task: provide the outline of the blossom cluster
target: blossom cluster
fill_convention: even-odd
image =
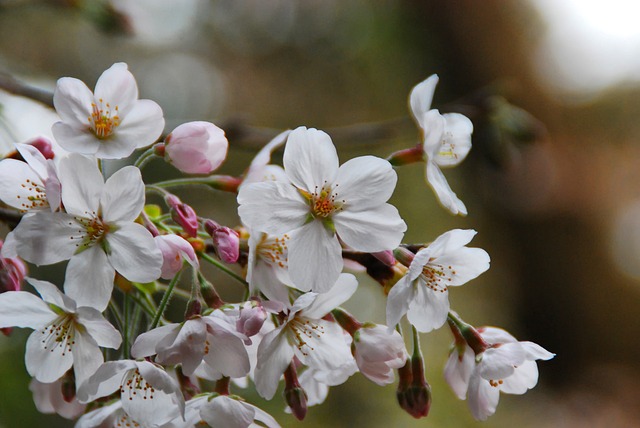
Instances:
[[[42,138],[15,144],[16,152],[0,162],[0,201],[22,217],[0,248],[0,326],[7,335],[11,326],[34,329],[26,343],[25,366],[32,379],[31,387],[38,410],[77,420],[76,427],[280,426],[273,417],[241,397],[252,382],[258,394],[271,401],[284,378],[284,402],[294,416],[303,420],[309,406],[323,403],[331,386],[341,385],[358,372],[377,385],[392,384],[399,373],[397,396],[400,406],[415,418],[428,415],[432,395],[426,380],[418,336],[449,324],[455,341],[443,374],[457,397],[467,400],[473,416],[482,421],[495,412],[500,392],[520,395],[537,384],[537,360],[548,360],[554,355],[532,342],[519,342],[503,329],[472,327],[449,308],[448,288],[465,284],[489,269],[490,258],[485,250],[468,246],[476,231],[451,229],[424,246],[402,244],[407,227],[398,210],[389,203],[398,179],[394,168],[412,162],[426,162],[425,176],[442,206],[453,214],[467,215],[467,208],[450,187],[440,168],[455,166],[465,158],[471,147],[472,122],[460,113],[441,114],[430,106],[439,77],[431,76],[412,90],[408,102],[422,138],[414,147],[391,154],[387,159],[371,156],[356,157],[340,164],[336,148],[327,132],[302,126],[278,135],[259,152],[241,177],[211,174],[225,161],[229,144],[223,130],[208,121],[183,123],[163,138],[164,122],[161,107],[151,100],[139,100],[136,81],[125,63],[116,63],[101,75],[93,92],[82,82],[73,78],[59,79],[53,101],[60,120],[53,127],[54,142]],[[204,184],[220,191],[236,193],[241,224],[231,228],[201,215],[167,189],[191,184]],[[358,277],[349,271],[357,261],[383,286],[380,298],[386,298],[386,325],[358,319],[341,307],[358,290]],[[200,269],[201,263],[212,264],[246,291],[242,302],[225,302]],[[145,184],[141,171],[153,158],[162,158],[190,178]],[[62,285],[27,276],[26,264],[49,265],[67,261]],[[165,310],[172,297],[185,299],[186,312],[180,320],[165,319]],[[144,149],[133,165],[118,168],[111,160],[128,158],[138,149]],[[271,153],[284,147],[282,167],[271,163]],[[167,207],[145,204],[148,193],[161,197]],[[40,296],[20,289],[24,279]],[[414,335],[402,336],[402,325],[409,325]],[[179,281],[183,272],[190,272],[190,279]],[[412,339],[412,353],[407,352],[406,342]]]

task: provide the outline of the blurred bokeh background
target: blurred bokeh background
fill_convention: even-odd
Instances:
[[[407,99],[411,87],[435,72],[441,76],[433,107],[468,114],[475,123],[474,148],[464,164],[446,173],[452,187],[467,205],[469,217],[451,217],[439,206],[424,181],[422,163],[399,168],[399,184],[392,200],[409,226],[405,242],[428,242],[450,228],[474,228],[479,232],[473,244],[489,251],[493,266],[484,276],[451,293],[452,306],[471,324],[503,326],[521,340],[533,340],[558,355],[552,361],[540,363],[540,384],[524,396],[502,396],[497,412],[484,426],[603,427],[640,427],[640,344],[640,119],[640,3],[632,0],[451,0],[447,1],[283,0],[0,0],[0,71],[49,90],[60,76],[81,78],[92,88],[98,76],[114,62],[125,61],[137,79],[142,97],[156,100],[164,110],[168,130],[187,120],[210,120],[226,129],[232,147],[221,173],[240,174],[258,148],[279,130],[304,125],[326,130],[334,137],[342,161],[368,152],[382,157],[417,143],[418,133],[408,116]],[[284,427],[340,427],[479,427],[441,377],[452,335],[445,328],[422,337],[434,402],[428,419],[415,421],[396,406],[394,385],[380,388],[357,375],[344,385],[332,389],[325,405],[311,408],[303,424],[282,412],[283,404],[277,399],[268,404],[249,392],[246,399],[270,411]],[[73,426],[57,416],[40,416],[34,408],[23,363],[24,343],[29,332],[15,329],[10,338],[0,337],[0,427]],[[39,104],[0,91],[0,151],[7,152],[11,143],[49,132],[56,115]],[[183,200],[223,224],[238,224],[233,196],[202,189],[179,193]],[[384,300],[380,286],[362,275],[360,290],[348,307],[360,318],[384,323]],[[146,179],[179,175],[160,160],[147,167]],[[55,273],[55,268],[31,272],[35,276]]]

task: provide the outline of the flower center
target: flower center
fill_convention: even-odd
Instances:
[[[261,259],[272,265],[277,265],[282,268],[287,267],[288,257],[288,252],[287,241],[291,238],[286,234],[281,237],[270,237],[265,233],[262,240],[257,246],[257,251]]]
[[[310,320],[306,318],[297,316],[289,322],[289,326],[290,330],[293,334],[294,344],[305,357],[309,355],[308,351],[314,351],[313,347],[309,346],[306,340],[314,338],[319,339],[324,332],[323,326],[314,323]]]
[[[104,222],[101,217],[96,214],[96,212],[86,212],[87,217],[75,217],[75,219],[83,228],[83,230],[78,230],[79,236],[71,236],[70,239],[81,241],[75,244],[77,248],[77,252],[87,249],[87,248],[103,241],[104,237],[106,236],[110,229],[109,225]],[[69,225],[73,224],[70,221]]]
[[[32,194],[25,198],[18,194],[16,198],[21,199],[21,205],[24,210],[29,210],[48,207],[49,205],[48,201],[46,197],[46,192],[45,188],[41,185],[29,179],[26,179],[24,184],[21,184],[21,187],[25,189]]]
[[[452,281],[453,275],[457,274],[450,265],[446,266],[430,263],[428,263],[423,267],[421,276],[425,281],[427,287],[436,292],[440,292],[444,293],[448,289],[447,284]]]
[[[127,395],[129,400],[133,400],[135,398],[141,398],[144,400],[153,399],[155,390],[141,375],[138,369],[128,371],[120,388],[120,392],[123,397]]]
[[[99,105],[95,103],[92,103],[92,112],[88,120],[90,124],[90,130],[95,134],[97,138],[102,139],[109,137],[120,124],[120,119],[118,115],[118,106],[113,107],[113,115],[111,105],[108,103],[104,103],[103,99],[99,99]]]
[[[59,317],[52,323],[44,328],[41,332],[43,336],[41,343],[43,344],[43,349],[53,352],[60,347],[62,356],[66,355],[67,352],[72,352],[72,347],[75,343],[75,330],[72,316],[66,314]]]
[[[338,193],[325,183],[320,190],[317,185],[314,191],[310,196],[311,211],[313,216],[317,218],[327,218],[336,211],[341,210],[345,200],[337,200]],[[336,183],[334,187],[339,186]]]

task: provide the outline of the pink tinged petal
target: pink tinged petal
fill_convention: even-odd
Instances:
[[[423,115],[424,127],[424,136],[423,151],[428,159],[428,161],[433,159],[441,148],[442,139],[445,131],[446,121],[439,111],[434,109],[427,112]]]
[[[444,369],[444,377],[446,381],[455,394],[459,399],[464,400],[467,393],[468,384],[475,365],[475,357],[474,353],[470,347],[466,346],[462,358],[460,356],[455,348],[450,354]]]
[[[0,187],[0,200],[10,206],[22,210],[33,210],[43,208],[49,208],[44,194],[45,188],[44,184],[41,178],[30,166],[23,162],[12,159],[5,159],[0,162],[0,182],[3,184]]]
[[[343,266],[342,249],[335,234],[327,230],[320,221],[314,220],[298,229],[295,235],[291,237],[289,244],[289,274],[294,285],[302,289],[309,289],[315,292],[322,293],[327,291],[333,287],[339,276]]]
[[[70,214],[86,218],[98,213],[100,197],[103,191],[104,182],[95,160],[89,159],[76,153],[72,153],[67,157],[61,160],[59,166],[59,177],[62,187],[62,200],[65,206],[65,210]]]
[[[77,392],[77,397],[80,402],[85,403],[103,397],[107,396],[120,389],[123,378],[126,372],[137,368],[137,362],[130,360],[120,360],[116,361],[110,361],[103,364],[97,370],[87,381],[80,385]]]
[[[288,183],[270,182],[260,182],[241,187],[237,198],[239,205],[238,212],[242,222],[254,231],[265,232],[277,235],[282,235],[303,225],[310,214],[310,207],[295,187]]]
[[[309,369],[313,374],[314,379],[319,382],[329,386],[335,386],[340,385],[347,381],[349,377],[358,372],[358,367],[354,358],[350,358],[346,363],[339,367],[329,371],[325,370],[319,370]],[[349,339],[346,344],[350,347],[350,336],[345,333],[344,337]]]
[[[161,277],[164,279],[171,279],[182,269],[184,260],[188,262],[194,267],[200,266],[194,250],[190,243],[178,235],[170,234],[155,236],[154,240],[163,257],[163,262],[161,270]]]
[[[68,313],[72,313],[76,312],[76,304],[72,299],[65,295],[53,284],[49,282],[35,279],[33,278],[25,278],[36,290],[41,296],[43,301],[54,305]]]
[[[316,186],[320,189],[326,184],[330,185],[334,182],[337,175],[339,162],[335,147],[330,138],[325,132],[312,128],[298,127],[289,134],[283,157],[283,162],[286,174],[295,186],[306,191],[313,192]]]
[[[159,278],[161,274],[161,268],[163,260],[162,254],[156,245],[152,235],[144,226],[136,223],[125,223],[123,224],[117,224],[118,227],[116,231],[108,235],[107,240],[111,250],[108,256],[110,262],[116,270],[119,273],[129,280],[143,283],[153,281]]]
[[[478,330],[481,334],[482,338],[486,341],[491,344],[508,343],[513,342],[517,342],[516,338],[506,331],[500,328],[494,327],[488,327],[479,327]]]
[[[268,333],[262,340],[258,348],[257,357],[257,363],[254,374],[254,379],[257,392],[265,399],[270,400],[274,395],[278,387],[279,381],[284,371],[291,361],[294,354],[293,348],[289,343],[286,335],[282,327]]]
[[[104,251],[100,246],[95,245],[73,256],[68,263],[65,278],[64,289],[66,294],[70,297],[75,300],[78,306],[85,306],[94,308],[100,311],[104,311],[108,305],[112,294],[115,271],[109,262],[107,256]]]
[[[512,375],[504,379],[502,384],[499,387],[502,392],[512,394],[522,395],[537,384],[539,375],[537,365],[535,361],[525,361],[523,364],[517,367]]]
[[[344,209],[350,209],[361,211],[374,208],[386,202],[392,196],[397,180],[397,175],[388,161],[374,156],[362,156],[349,160],[340,166],[333,189],[333,193],[337,200],[346,200]]]
[[[103,72],[96,83],[95,90],[95,98],[98,102],[101,98],[105,104],[108,102],[113,110],[117,105],[121,115],[125,114],[130,104],[138,99],[138,91],[137,84],[133,75],[128,70],[126,63],[115,63],[108,69]]]
[[[441,327],[446,321],[449,308],[448,291],[439,289],[435,291],[429,288],[420,281],[415,294],[414,299],[410,304],[407,314],[407,318],[410,323],[415,326],[418,331],[425,333]]]
[[[375,252],[395,249],[401,242],[407,227],[394,206],[386,203],[377,207],[362,211],[353,211],[346,209],[335,214],[333,220],[337,234],[344,243],[355,250],[367,252]]]
[[[38,411],[45,414],[51,414],[56,413],[66,419],[75,419],[84,413],[86,406],[79,403],[75,398],[70,402],[66,402],[62,394],[62,382],[59,380],[52,383],[42,383],[33,378],[29,384],[29,389],[33,394],[34,403]]]
[[[316,371],[312,369],[306,369],[298,378],[301,386],[307,395],[307,406],[311,406],[321,404],[325,401],[328,395],[329,389],[328,385],[317,380],[313,376]],[[286,409],[286,413],[291,413],[290,409]]]
[[[479,365],[477,370],[482,377],[487,380],[500,380],[512,375],[514,371],[514,367],[519,366],[525,361],[526,356],[526,352],[519,342],[510,342],[487,350],[483,353],[482,360]]]
[[[76,383],[76,386],[82,385],[90,376],[94,374],[103,363],[104,359],[101,351],[94,339],[89,335],[78,332],[75,337],[75,342],[73,348],[73,365]]]
[[[121,346],[122,338],[120,332],[108,321],[105,319],[99,311],[91,307],[80,307],[77,311],[77,317],[78,323],[82,325],[86,330],[88,334],[99,346],[113,349],[117,349]]]
[[[47,164],[47,160],[41,152],[34,146],[30,144],[20,143],[15,145],[17,150],[29,166],[31,168],[35,171],[42,180],[46,179],[48,175]]]
[[[490,385],[488,381],[482,378],[475,372],[470,379],[467,397],[468,404],[472,414],[476,420],[483,421],[495,413],[499,400],[500,392],[498,388]]]
[[[112,426],[116,419],[116,414],[123,413],[122,408],[122,402],[118,400],[106,406],[98,408],[83,415],[75,424],[74,428],[95,428],[97,427],[102,428],[106,423],[106,427]]]
[[[436,266],[441,267],[443,272],[445,272],[445,281],[448,286],[459,286],[477,277],[489,268],[490,258],[486,251],[478,248],[470,248],[464,247],[438,258],[429,263]]]
[[[45,190],[50,207],[51,211],[56,211],[60,208],[61,202],[61,184],[58,177],[55,165],[52,160],[47,162],[48,177],[45,183]]]
[[[205,343],[207,332],[206,325],[202,319],[194,319],[185,321],[175,337],[167,335],[162,341],[158,342],[156,348],[158,356],[157,361],[166,365],[174,365],[182,363],[184,375],[191,376],[195,370],[202,361],[205,350]]]
[[[127,221],[132,222],[139,216],[143,208],[145,199],[144,190],[144,185],[139,169],[132,166],[126,166],[115,173],[106,181],[100,200],[100,204],[102,211],[102,218],[107,222]]]
[[[9,291],[11,292],[0,293],[0,328],[14,327],[40,329],[52,322],[58,317],[43,300],[30,293],[21,291]]]
[[[415,297],[416,292],[416,288],[406,275],[398,281],[391,289],[387,297],[386,314],[386,320],[389,331],[392,331],[409,309],[409,306]]]
[[[164,130],[165,122],[162,109],[157,103],[151,100],[142,99],[135,102],[131,109],[127,112],[120,125],[114,132],[112,138],[119,140],[128,141],[132,143],[134,149],[143,148],[155,142],[160,136]],[[106,150],[108,145],[103,145]]]
[[[529,360],[549,360],[555,357],[555,354],[548,351],[539,345],[535,343],[527,341],[522,341],[524,342],[519,342],[525,350],[526,354],[526,358]]]
[[[354,275],[350,274],[340,274],[338,279],[331,289],[324,293],[318,295],[309,306],[301,311],[301,315],[311,319],[319,319],[323,317],[331,311],[345,302],[350,299],[357,289],[358,283]]]
[[[45,383],[50,383],[55,381],[61,377],[72,367],[74,357],[71,350],[69,349],[67,341],[57,342],[55,334],[51,334],[45,327],[34,331],[29,337],[26,344],[25,360],[27,372],[39,381]]]
[[[145,361],[137,362],[138,369],[143,378],[152,386],[156,389],[171,397],[171,399],[177,406],[181,416],[184,416],[185,404],[183,396],[178,383],[168,374],[163,370],[159,368],[155,365]],[[168,421],[168,419],[162,422],[157,418],[153,420],[159,424]],[[138,420],[131,412],[127,412],[135,419]]]
[[[424,114],[430,110],[435,89],[439,79],[435,73],[417,85],[411,90],[409,102],[412,115],[421,128],[425,128],[423,118]]]
[[[426,172],[426,178],[428,183],[434,191],[440,203],[453,214],[455,215],[459,214],[464,216],[468,213],[466,207],[463,203],[452,190],[442,172],[437,165],[432,161],[427,161]]]
[[[255,415],[254,409],[237,400],[224,396],[219,396],[201,406],[200,414],[202,418],[207,424],[213,428],[247,428],[253,423]]]
[[[131,349],[131,355],[135,358],[142,358],[157,354],[156,346],[160,341],[166,337],[171,337],[175,338],[179,332],[181,325],[179,324],[167,324],[169,325],[162,326],[141,334],[137,337]]]
[[[466,116],[456,113],[443,114],[446,123],[441,142],[440,149],[435,152],[433,159],[440,167],[451,167],[457,165],[465,159],[471,148],[471,135],[473,131],[473,124]]]
[[[209,174],[219,167],[226,158],[228,147],[228,142],[222,129],[209,122],[196,121],[183,124],[174,129],[165,140],[165,159],[183,172],[191,174]]]
[[[24,216],[12,234],[17,254],[25,260],[38,265],[47,265],[71,258],[77,248],[75,242],[71,237],[78,237],[81,227],[71,215],[58,212],[54,213],[42,211],[31,215]],[[7,246],[7,252],[10,247],[7,240],[3,249]]]
[[[65,150],[71,153],[78,153],[88,155],[95,155],[100,147],[101,143],[89,129],[88,123],[85,127],[78,128],[62,122],[57,122],[52,127],[52,134],[60,146]]]
[[[81,81],[76,78],[65,77],[58,80],[54,94],[53,101],[56,111],[64,123],[76,128],[85,128],[89,126],[88,120],[91,116],[92,103],[94,102],[93,95],[89,88]],[[58,143],[64,148],[65,142],[54,135]]]

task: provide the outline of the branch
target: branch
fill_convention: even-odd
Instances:
[[[43,104],[48,107],[53,108],[53,93],[49,91],[29,85],[4,72],[0,72],[0,89],[12,94],[28,98]]]

